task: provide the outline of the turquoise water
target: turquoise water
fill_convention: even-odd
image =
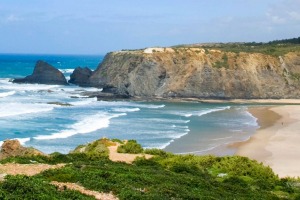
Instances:
[[[0,55],[0,141],[7,139],[19,139],[25,146],[32,146],[48,153],[56,151],[66,153],[80,144],[86,143],[102,137],[125,139],[135,139],[147,148],[160,148],[177,153],[190,153],[203,154],[232,142],[247,139],[257,128],[256,119],[249,114],[245,105],[213,104],[208,104],[192,102],[188,103],[150,102],[114,101],[109,102],[103,101],[98,101],[94,98],[87,98],[80,93],[84,91],[100,91],[96,88],[82,88],[75,86],[64,86],[29,84],[14,84],[8,81],[12,78],[25,76],[32,73],[35,62],[40,59],[48,62],[58,68],[68,77],[74,68],[78,66],[86,66],[95,69],[102,60],[104,56],[72,56],[50,55]],[[73,106],[62,106],[48,103],[55,102],[68,103]]]

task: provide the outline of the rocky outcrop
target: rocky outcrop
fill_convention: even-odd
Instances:
[[[10,157],[23,156],[32,156],[41,155],[45,155],[45,154],[33,148],[27,148],[22,146],[18,140],[6,140],[2,145],[0,153],[0,160],[3,159]]]
[[[77,67],[73,72],[70,77],[69,83],[75,84],[81,86],[89,86],[89,78],[90,78],[92,74],[92,70],[86,67],[85,68]]]
[[[24,78],[15,79],[14,78],[13,83],[35,83],[42,84],[61,85],[66,85],[68,84],[65,77],[64,76],[59,70],[47,63],[43,61],[39,60],[36,64],[32,75],[27,76]]]
[[[97,68],[89,79],[89,85],[91,86],[104,88],[104,90],[115,94],[146,98],[168,97],[188,98],[192,97],[199,98],[236,99],[279,98],[300,98],[300,52],[292,52],[280,57],[272,56],[259,53],[242,53],[224,52],[217,50],[206,50],[199,48],[154,48],[143,50],[114,52],[107,54],[103,62]]]

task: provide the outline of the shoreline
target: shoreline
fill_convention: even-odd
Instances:
[[[245,156],[263,163],[265,165],[270,166],[279,177],[300,177],[300,149],[299,145],[300,141],[300,134],[297,132],[300,128],[300,107],[293,105],[281,105],[283,106],[261,107],[250,107],[248,111],[255,117],[257,118],[260,127],[253,136],[251,136],[249,140],[232,144],[233,147],[237,148],[235,155]]]
[[[233,104],[250,104],[273,105],[300,105],[300,99],[221,99],[208,98],[186,97],[174,97],[170,98],[166,97],[128,97],[126,98],[122,97],[118,97],[110,96],[112,97],[107,99],[105,98],[101,99],[101,96],[97,96],[96,94],[92,95],[93,92],[89,92],[89,97],[92,98],[97,97],[98,102],[99,101],[103,100],[112,101],[116,100],[127,101],[148,102],[192,102],[205,103],[228,104],[226,103]],[[105,94],[109,94],[111,93],[107,93]]]

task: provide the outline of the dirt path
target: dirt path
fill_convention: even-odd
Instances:
[[[24,175],[31,176],[41,173],[43,171],[50,169],[55,169],[60,168],[65,166],[65,164],[61,164],[53,165],[36,163],[34,164],[24,164],[10,163],[5,164],[0,164],[0,181],[4,179],[7,174],[12,175],[16,175],[20,174]],[[62,190],[66,188],[71,190],[75,190],[80,192],[83,194],[95,197],[96,199],[103,200],[117,200],[117,197],[111,193],[101,193],[96,191],[88,190],[81,186],[75,183],[65,183],[53,181],[51,184],[58,186],[59,189]],[[118,145],[108,147],[109,151],[109,159],[115,162],[125,162],[130,164],[138,157],[144,157],[148,159],[154,156],[146,154],[137,154],[117,153],[117,149],[120,144],[116,144]]]
[[[0,181],[4,179],[7,174],[12,175],[18,175],[22,174],[23,175],[32,176],[40,173],[43,171],[50,169],[55,169],[60,168],[65,166],[65,164],[50,165],[46,164],[22,164],[12,163],[8,163],[6,164],[0,164]],[[95,191],[88,190],[81,186],[74,183],[66,183],[54,182],[54,181],[50,183],[59,187],[59,189],[64,189],[64,186],[65,187],[71,190],[76,190],[84,194],[95,197],[95,199],[100,200],[117,200],[118,198],[111,193],[102,193]]]
[[[32,176],[40,173],[43,171],[50,169],[56,169],[65,166],[65,164],[50,165],[46,164],[22,164],[12,163],[9,163],[5,164],[0,164],[0,173],[4,174],[15,175],[21,174],[23,175]]]
[[[109,158],[111,161],[118,162],[125,162],[129,164],[131,164],[137,157],[141,157],[145,156],[146,160],[154,156],[146,154],[136,154],[120,153],[117,152],[117,149],[119,145],[118,143],[116,146],[110,146],[108,147],[109,151]]]
[[[111,193],[101,193],[96,191],[88,190],[81,186],[75,183],[65,183],[53,181],[50,183],[59,187],[58,188],[61,190],[64,190],[66,188],[71,190],[75,190],[80,192],[81,193],[86,195],[95,197],[95,199],[100,200],[118,200],[118,198]]]

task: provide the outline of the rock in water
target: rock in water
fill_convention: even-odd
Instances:
[[[90,78],[92,74],[92,70],[86,67],[85,68],[77,67],[73,72],[70,77],[69,83],[75,84],[81,86],[89,86],[89,78]]]
[[[10,157],[21,156],[28,156],[43,155],[47,155],[33,148],[27,148],[22,146],[18,140],[6,140],[2,145],[0,153],[0,160],[3,159]]]
[[[61,85],[66,85],[68,84],[65,77],[64,76],[59,70],[47,63],[43,61],[39,60],[36,64],[32,75],[27,76],[24,78],[15,79],[14,78],[13,83],[35,83],[42,84]]]

